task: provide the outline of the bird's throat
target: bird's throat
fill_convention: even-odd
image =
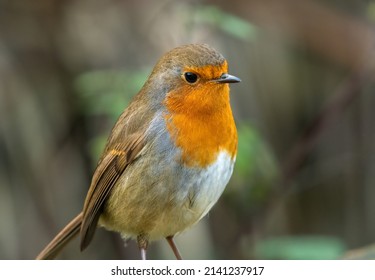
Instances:
[[[191,93],[173,94],[168,97],[165,103],[168,112],[164,116],[167,128],[175,145],[181,149],[181,161],[185,164],[192,167],[205,167],[210,165],[217,159],[218,155],[221,151],[226,151],[234,160],[237,150],[237,133],[229,101],[229,88],[225,86],[220,88],[220,92]],[[184,98],[183,102],[177,99]]]

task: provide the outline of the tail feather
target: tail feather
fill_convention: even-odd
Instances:
[[[36,258],[38,260],[44,260],[51,259],[55,258],[60,251],[79,233],[82,222],[82,212],[76,216],[69,224],[65,226],[63,230],[61,230],[59,234],[43,249]]]

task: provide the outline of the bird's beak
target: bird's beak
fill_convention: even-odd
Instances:
[[[218,83],[237,83],[242,81],[237,77],[229,74],[224,73],[226,74],[222,74],[220,78],[215,80]]]

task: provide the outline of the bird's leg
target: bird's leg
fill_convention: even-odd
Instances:
[[[142,234],[141,234],[137,236],[137,240],[138,246],[141,252],[141,258],[142,260],[146,260],[146,253],[148,245],[148,240],[146,236]]]
[[[173,239],[174,236],[170,236],[166,237],[166,239],[172,250],[177,260],[182,260],[181,254],[180,253]]]

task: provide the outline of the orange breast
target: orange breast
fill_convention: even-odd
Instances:
[[[175,145],[181,149],[182,153],[182,162],[187,165],[193,167],[205,167],[213,163],[216,159],[220,151],[226,151],[234,160],[237,150],[237,133],[229,101],[229,86],[226,84],[218,84],[213,82],[207,81],[193,87],[189,85],[183,85],[177,91],[168,93],[165,103],[168,112],[164,116],[167,128]]]

